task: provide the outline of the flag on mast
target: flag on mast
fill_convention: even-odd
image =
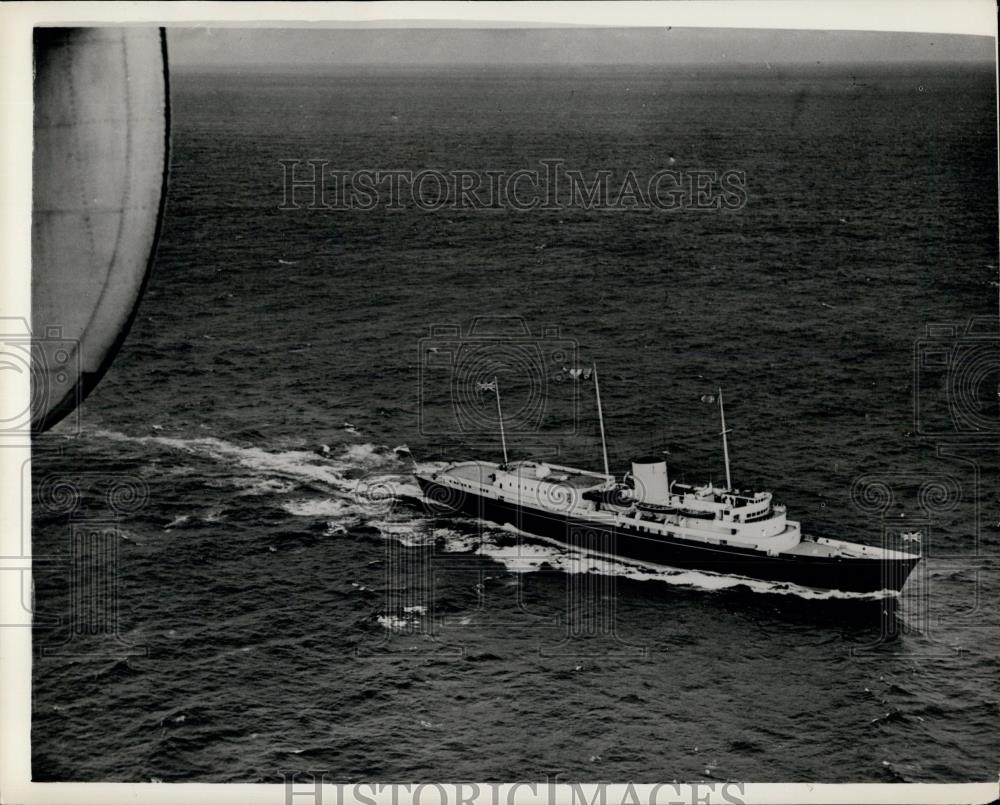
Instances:
[[[491,391],[495,392],[497,389],[496,380],[488,382],[476,382],[476,388],[477,392],[482,392]]]

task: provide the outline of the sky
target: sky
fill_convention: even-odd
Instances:
[[[481,64],[570,66],[588,64],[617,64],[668,65],[701,64],[882,63],[955,61],[993,63],[995,42],[989,37],[958,35],[874,32],[693,28],[525,28],[517,29],[419,28],[354,28],[330,29],[168,28],[168,42],[171,66],[178,69],[231,68],[288,68],[325,65],[329,67]]]

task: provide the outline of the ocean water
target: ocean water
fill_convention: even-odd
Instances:
[[[997,779],[1000,690],[996,388],[997,230],[995,99],[990,71],[949,67],[857,67],[728,71],[595,69],[284,75],[174,73],[171,189],[155,273],[119,359],[78,415],[36,441],[34,464],[35,640],[32,743],[34,780],[272,782],[297,772],[325,772],[330,780],[961,781]],[[467,389],[496,370],[506,391],[511,454],[600,466],[592,386],[566,378],[562,363],[598,364],[613,469],[622,472],[636,453],[670,448],[671,471],[691,481],[723,478],[716,412],[698,397],[724,387],[735,484],[771,488],[806,532],[876,544],[918,529],[925,558],[898,599],[869,599],[587,557],[503,527],[439,516],[421,501],[411,470],[456,458],[500,455],[491,406]],[[341,169],[512,171],[555,159],[581,172],[744,171],[748,199],[740,210],[508,209],[282,209],[283,161],[315,159]],[[435,357],[458,339],[463,346],[445,366]]]

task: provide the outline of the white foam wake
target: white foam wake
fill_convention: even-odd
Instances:
[[[282,508],[293,516],[327,519],[330,533],[343,533],[347,526],[366,522],[405,544],[417,545],[444,538],[442,529],[431,530],[426,519],[400,505],[403,498],[420,499],[422,492],[411,474],[414,463],[408,452],[370,443],[349,443],[323,454],[302,450],[273,451],[254,446],[244,447],[215,437],[181,438],[160,435],[134,436],[103,430],[94,435],[116,441],[160,447],[223,463],[233,468],[233,474],[225,479],[208,479],[207,485],[237,487],[240,495],[292,496],[296,490],[296,482],[327,489],[328,497],[294,497],[281,503]],[[431,462],[417,467],[430,471],[444,465]]]
[[[237,466],[272,475],[319,482],[339,487],[344,485],[343,471],[351,465],[345,460],[337,461],[324,459],[308,451],[285,451],[271,452],[258,447],[242,447],[215,437],[204,437],[186,439],[163,436],[147,436],[137,437],[109,431],[98,431],[96,435],[116,441],[160,446],[216,460],[233,463]]]
[[[420,492],[407,465],[413,464],[390,448],[370,443],[349,443],[325,456],[306,450],[273,451],[254,446],[240,446],[215,437],[201,437],[188,439],[157,435],[147,436],[131,436],[117,432],[100,430],[94,435],[116,441],[159,446],[230,464],[253,472],[257,480],[234,477],[232,483],[252,492],[271,493],[292,491],[281,484],[280,478],[321,483],[340,491],[353,492],[359,487],[359,474],[368,486],[380,483],[390,486],[401,495],[419,496]],[[431,463],[420,468],[432,469],[442,465]],[[374,474],[380,468],[388,471],[382,475]],[[396,473],[388,472],[395,467]]]

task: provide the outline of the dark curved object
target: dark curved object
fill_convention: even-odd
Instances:
[[[35,30],[35,97],[32,234],[32,433],[44,432],[73,412],[105,375],[128,334],[151,275],[166,202],[169,169],[170,103],[166,34],[163,28],[55,28]]]

